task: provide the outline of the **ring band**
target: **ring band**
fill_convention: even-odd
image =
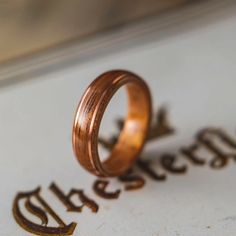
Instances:
[[[101,75],[90,84],[83,96],[78,106],[74,121],[72,138],[73,148],[75,154],[78,160],[83,167],[90,172],[98,176],[107,177],[120,176],[128,170],[135,161],[138,155],[141,151],[144,144],[150,123],[150,119],[152,111],[150,91],[146,83],[138,76],[128,71],[117,70],[115,71],[109,71]],[[107,106],[112,97],[119,88],[124,85],[126,86],[128,94],[128,113],[123,128],[115,145],[108,159],[103,162],[100,161],[98,150],[98,137],[100,124],[104,113]]]

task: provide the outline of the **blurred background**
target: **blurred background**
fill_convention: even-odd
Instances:
[[[72,64],[81,60],[87,60],[97,56],[102,56],[103,53],[111,53],[115,50],[125,49],[125,47],[132,47],[139,43],[146,43],[151,40],[158,40],[186,30],[191,30],[191,28],[217,20],[225,14],[232,14],[232,9],[235,9],[235,1],[231,0],[220,1],[216,0],[126,0],[121,1],[111,0],[104,0],[100,1],[96,0],[73,0],[69,1],[57,0],[49,0],[45,1],[39,0],[12,0],[10,1],[2,0],[0,6],[0,85],[20,81],[20,75],[23,73],[26,79],[25,73],[50,68],[55,69],[55,66],[60,64],[64,66]]]
[[[1,1],[0,16],[0,26],[1,30],[0,47],[1,54],[0,57],[0,62],[7,61],[16,58],[51,47],[74,40],[78,41],[99,32],[110,29],[113,27],[122,26],[131,22],[148,16],[157,14],[165,10],[181,5],[189,0],[126,0],[122,1],[110,0],[105,0],[101,1],[95,0],[72,0],[68,1],[60,0],[49,0],[45,1],[39,0],[29,0],[5,1]]]
[[[70,0],[69,2],[61,0],[50,0],[46,1],[38,0],[18,0],[16,1],[1,1],[0,16],[0,26],[1,30],[0,47],[1,52],[0,59],[1,62],[7,61],[22,56],[63,43],[74,40],[81,40],[98,32],[110,29],[113,27],[121,26],[144,17],[156,14],[160,12],[180,5],[188,0],[167,0],[163,1],[149,0],[138,0],[134,1],[128,0],[119,1],[113,0],[106,0],[100,1],[88,0],[84,1],[78,0]]]

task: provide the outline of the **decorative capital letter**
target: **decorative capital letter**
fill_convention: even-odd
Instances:
[[[21,192],[17,194],[14,200],[13,207],[13,214],[16,221],[21,227],[27,231],[37,235],[42,235],[46,236],[53,235],[72,235],[77,224],[73,222],[67,225],[63,222],[61,218],[57,215],[47,203],[40,195],[40,186],[38,188],[30,192]],[[41,220],[41,225],[37,224],[26,218],[20,209],[20,201],[25,200],[25,205],[26,210]],[[47,214],[51,216],[58,224],[58,227],[52,227],[48,226],[48,218]],[[36,206],[32,201],[32,198],[36,199],[41,206],[41,207]]]

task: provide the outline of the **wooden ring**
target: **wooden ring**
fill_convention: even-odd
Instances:
[[[92,82],[84,94],[78,106],[74,121],[72,138],[73,148],[75,154],[78,160],[83,167],[90,172],[98,176],[107,177],[120,176],[128,170],[135,161],[142,149],[149,129],[151,115],[152,111],[150,91],[146,83],[138,76],[128,71],[117,70],[115,71],[109,71],[101,75]],[[104,113],[107,106],[112,97],[119,88],[124,85],[126,86],[128,94],[128,113],[124,125],[117,142],[112,150],[108,159],[103,162],[100,161],[98,150],[98,137],[100,124]]]

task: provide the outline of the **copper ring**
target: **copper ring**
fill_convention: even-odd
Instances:
[[[138,76],[128,71],[117,70],[115,71],[109,71],[101,75],[92,82],[85,92],[78,106],[74,122],[72,139],[74,152],[78,160],[83,167],[90,172],[98,176],[105,177],[120,176],[128,170],[135,161],[138,155],[142,150],[150,124],[150,119],[152,110],[151,105],[151,97],[149,89],[146,83]],[[100,124],[104,113],[107,106],[112,97],[119,88],[124,85],[126,85],[128,96],[128,114],[123,128],[119,136],[118,140],[110,154],[109,158],[102,162],[100,160],[98,152],[98,137]]]

